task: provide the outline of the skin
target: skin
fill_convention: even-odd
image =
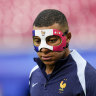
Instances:
[[[42,48],[39,52],[37,52],[38,55],[41,60],[45,65],[46,67],[45,71],[47,74],[51,74],[55,66],[55,64],[59,59],[67,57],[70,53],[70,52],[69,48],[67,48],[63,51],[58,52],[54,52],[46,48]],[[65,32],[65,29],[67,29],[57,23],[53,24],[52,26],[44,27],[39,27],[33,26],[33,30],[37,30],[48,29],[57,29],[63,32]],[[71,38],[71,34],[69,31],[68,34],[66,36],[66,43],[69,43]],[[53,45],[55,44],[56,45],[60,43],[60,38],[58,39],[56,39],[56,41]],[[38,39],[39,39],[39,37],[35,37]],[[49,44],[50,44],[50,43],[48,40]],[[45,59],[48,58],[47,60]]]

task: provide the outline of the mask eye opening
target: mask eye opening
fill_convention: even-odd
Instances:
[[[51,36],[47,36],[46,39],[46,43],[51,46],[57,46],[61,44],[62,42],[62,41],[61,37],[60,37],[56,35],[49,35]]]
[[[41,40],[39,36],[33,36],[33,44],[38,47],[39,45],[40,47]]]

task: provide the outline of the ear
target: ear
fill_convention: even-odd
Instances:
[[[71,33],[72,32],[68,32],[66,35],[66,43],[70,44],[69,43],[70,41],[72,36]]]

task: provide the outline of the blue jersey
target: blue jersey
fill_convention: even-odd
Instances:
[[[81,57],[77,51],[73,50],[68,56],[68,57],[64,59],[60,59],[57,63],[56,61],[55,67],[52,73],[53,74],[47,75],[44,70],[45,68],[45,66],[39,58],[35,58],[35,60],[38,65],[33,68],[30,75],[30,96],[96,96],[96,70],[85,60]]]

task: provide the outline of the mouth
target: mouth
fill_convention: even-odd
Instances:
[[[52,56],[41,56],[41,59],[45,61],[51,60]]]

